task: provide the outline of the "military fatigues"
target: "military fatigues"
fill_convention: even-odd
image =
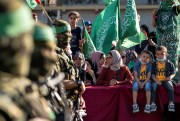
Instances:
[[[51,114],[46,112],[48,109],[48,107],[44,107],[43,104],[43,100],[40,99],[37,91],[37,87],[31,83],[28,79],[21,77],[16,77],[13,75],[6,73],[0,72],[0,119],[3,119],[3,117],[5,121],[25,121],[29,119],[37,116],[39,117],[43,117],[47,119],[51,119],[49,118]]]
[[[58,67],[59,72],[63,72],[65,75],[65,79],[70,80],[74,80],[75,82],[78,78],[79,80],[78,70],[76,69],[74,63],[73,65],[73,60],[71,58],[67,56],[63,49],[57,48],[57,54],[58,60],[56,64],[57,69]],[[66,90],[67,97],[68,103],[69,104],[67,104],[69,108],[73,108],[73,106],[77,98],[78,92],[78,88],[76,88],[72,89]]]

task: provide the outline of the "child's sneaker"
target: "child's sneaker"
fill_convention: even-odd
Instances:
[[[151,103],[151,112],[155,112],[157,109],[157,105],[155,103]]]
[[[173,112],[175,112],[175,108],[174,103],[169,103],[168,110],[168,111]]]
[[[139,112],[139,106],[136,104],[134,104],[133,107],[133,113]]]
[[[144,111],[146,113],[150,113],[151,111],[151,107],[148,103],[147,105],[146,103]]]

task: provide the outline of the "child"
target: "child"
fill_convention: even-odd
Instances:
[[[137,95],[138,95],[137,93],[139,89],[140,87],[140,89],[145,88],[146,93],[146,97],[147,101],[144,111],[146,113],[150,113],[150,105],[151,89],[151,85],[150,81],[151,73],[151,64],[149,62],[151,55],[151,53],[147,50],[143,50],[140,55],[140,57],[139,61],[136,62],[134,68],[133,73],[134,71],[134,78],[132,90],[133,90],[133,113],[139,112],[139,107],[137,103]]]
[[[167,90],[169,98],[169,103],[168,110],[173,112],[175,111],[174,102],[174,91],[172,83],[172,79],[175,75],[175,68],[173,63],[166,59],[167,55],[167,48],[163,46],[160,46],[156,48],[156,59],[157,61],[153,63],[152,68],[152,77],[153,81],[152,83],[152,87],[151,106],[151,111],[156,111],[157,109],[157,107],[155,103],[156,91],[158,85],[162,85]]]
[[[85,40],[83,39],[82,39],[81,35],[82,33],[81,28],[78,26],[78,22],[80,18],[80,14],[76,11],[71,11],[69,14],[69,23],[71,27],[72,38],[70,43],[71,45],[71,49],[73,57],[76,53],[77,53],[81,51],[80,47],[82,47]]]

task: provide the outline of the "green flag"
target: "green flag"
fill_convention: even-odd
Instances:
[[[147,39],[146,35],[142,32],[139,33],[135,35],[124,39],[123,43],[122,43],[120,48],[124,50],[128,48],[132,47],[141,43],[142,41]]]
[[[128,0],[127,3],[126,9],[124,17],[124,19],[122,27],[122,37],[121,39],[123,40],[128,37],[133,36],[140,32],[140,28],[137,14],[136,5],[134,0]]]
[[[145,37],[144,33],[140,32],[140,29],[139,22],[137,14],[136,5],[134,0],[128,0],[127,3],[126,9],[124,17],[123,25],[122,26],[122,37],[118,42],[116,46],[117,49],[122,48],[120,49],[124,49],[123,50],[131,47],[141,43],[141,42],[143,42],[141,41],[146,39],[146,35]]]
[[[103,0],[103,2],[106,6],[107,5],[111,4],[114,0]]]
[[[26,0],[27,3],[30,8],[33,9],[37,6],[37,2],[34,0]]]
[[[83,18],[82,20],[83,30],[83,38],[87,39],[86,40],[86,41],[83,46],[82,49],[82,53],[84,54],[85,58],[89,58],[92,52],[96,51],[96,49],[94,45],[88,32],[86,29]]]
[[[107,54],[110,50],[113,39],[114,40],[118,41],[121,35],[121,28],[120,11],[119,0],[115,0],[115,1],[108,5],[96,18],[93,23],[92,28],[91,35],[90,35],[93,42],[95,46],[98,51],[102,51]]]

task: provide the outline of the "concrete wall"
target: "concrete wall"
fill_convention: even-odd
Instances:
[[[92,22],[93,22],[93,21],[97,15],[101,12],[104,7],[105,9],[105,6],[100,6],[99,9],[96,9],[95,6],[92,6],[92,10],[90,6],[87,6],[89,8],[85,9],[86,8],[86,5],[83,9],[81,6],[78,7],[76,6],[77,7],[71,6],[75,8],[73,9],[70,7],[68,8],[65,6],[62,7],[56,8],[54,7],[48,8],[46,8],[50,10],[54,9],[52,10],[60,9],[61,11],[61,18],[67,21],[68,21],[68,15],[71,10],[75,10],[79,12],[81,15],[81,16],[85,21],[88,20]],[[137,6],[137,11],[138,13],[141,17],[140,25],[144,24],[148,25],[148,26],[150,30],[150,31],[154,31],[154,28],[152,27],[151,20],[152,10],[157,8],[159,6],[149,5],[143,5],[141,6]],[[37,13],[40,21],[44,21],[44,18],[42,16],[42,11],[40,8],[35,10],[35,13]],[[123,18],[125,10],[125,6],[121,6],[121,17]],[[81,22],[79,22],[79,25],[81,25]]]

